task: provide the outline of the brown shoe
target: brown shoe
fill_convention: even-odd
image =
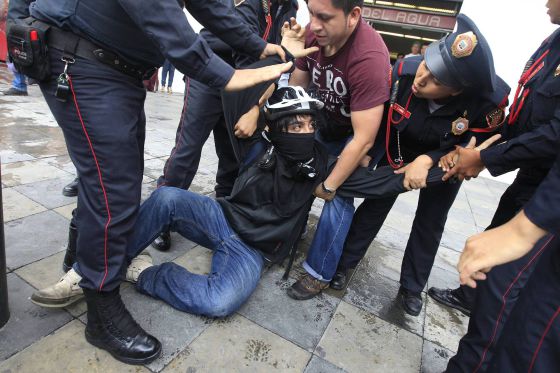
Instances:
[[[322,290],[327,289],[330,283],[322,281],[316,279],[312,276],[308,274],[305,274],[287,290],[288,295],[292,298],[298,300],[305,300],[310,299],[319,294],[320,294]]]

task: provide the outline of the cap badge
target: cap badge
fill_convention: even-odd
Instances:
[[[465,114],[461,117],[457,118],[456,120],[452,122],[452,133],[457,136],[461,135],[462,134],[468,130],[469,126],[469,121],[466,117],[466,111]]]
[[[560,75],[560,63],[556,68],[554,73],[554,77],[558,77],[556,76]]]
[[[475,48],[478,42],[475,34],[471,31],[464,33],[457,36],[451,47],[452,55],[456,58],[461,58],[466,57],[471,55]]]

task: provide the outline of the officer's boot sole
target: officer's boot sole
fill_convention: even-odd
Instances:
[[[127,364],[134,365],[143,365],[148,364],[157,359],[161,354],[162,349],[160,345],[158,350],[150,356],[143,358],[134,358],[124,357],[117,354],[107,349],[101,340],[98,339],[89,333],[88,329],[86,327],[85,332],[85,337],[88,342],[94,346],[108,352],[112,356],[117,360]]]

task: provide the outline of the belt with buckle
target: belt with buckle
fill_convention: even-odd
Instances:
[[[58,49],[71,56],[77,56],[85,59],[98,61],[118,71],[130,76],[141,80],[150,78],[157,69],[154,67],[142,67],[131,63],[115,53],[106,49],[104,49],[85,39],[71,32],[61,30],[51,26],[48,35],[48,40],[47,44],[52,48]]]

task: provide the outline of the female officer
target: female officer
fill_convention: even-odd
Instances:
[[[467,16],[459,15],[457,19],[457,31],[429,46],[423,60],[419,57],[406,58],[397,63],[393,72],[393,84],[391,100],[386,107],[387,126],[385,140],[386,157],[377,165],[389,164],[405,175],[404,185],[408,190],[425,188],[428,170],[437,164],[439,159],[456,145],[467,142],[472,136],[485,138],[492,134],[503,122],[509,87],[495,74],[491,51],[484,37],[473,22]],[[422,306],[421,292],[427,282],[439,245],[449,210],[460,188],[460,183],[446,183],[421,190],[416,214],[402,264],[399,294],[403,308],[408,313],[415,316],[420,313]],[[332,288],[341,289],[345,286],[347,270],[356,266],[377,234],[397,197],[393,196],[382,199],[367,199],[357,210],[347,238],[337,272],[330,284]]]

